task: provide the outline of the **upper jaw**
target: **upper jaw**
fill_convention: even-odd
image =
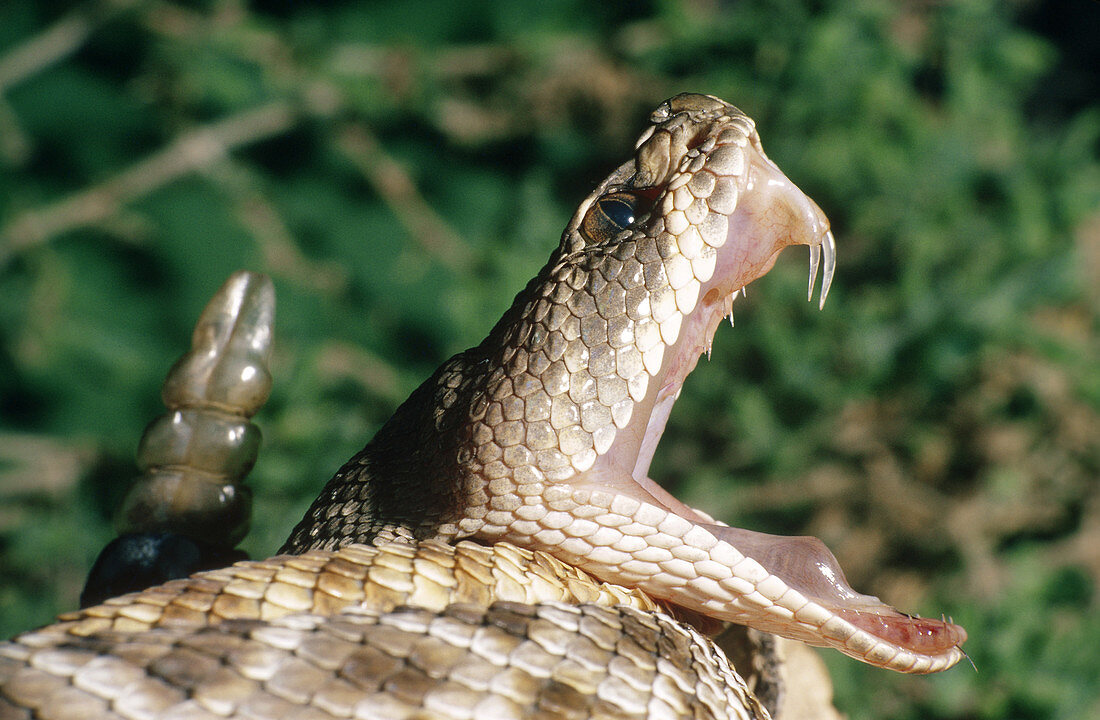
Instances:
[[[810,249],[810,300],[822,255],[825,260],[819,307],[823,308],[834,276],[836,249],[829,221],[820,207],[790,180],[761,149],[754,148],[741,201],[729,220],[729,240],[740,245],[741,250],[730,254],[730,263],[740,261],[742,267],[730,270],[740,288],[768,272],[783,248],[793,245],[807,245]]]
[[[638,450],[630,441],[612,450],[638,456],[632,475],[638,482],[647,477],[654,450],[682,385],[703,353],[709,355],[715,333],[723,318],[733,316],[733,304],[749,284],[769,272],[782,250],[792,245],[807,245],[810,249],[810,300],[822,257],[824,268],[819,306],[823,308],[834,275],[836,250],[829,222],[820,207],[804,193],[760,150],[757,142],[748,151],[748,169],[738,186],[739,202],[727,219],[728,225],[724,242],[714,250],[716,258],[712,275],[701,283],[698,300],[691,312],[686,313],[677,339],[666,352],[666,358],[651,387],[656,389],[655,396],[642,402],[635,414],[634,433],[642,438]]]

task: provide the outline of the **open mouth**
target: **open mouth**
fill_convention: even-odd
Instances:
[[[629,397],[598,397],[603,388],[582,367],[573,369],[570,392],[579,424],[560,432],[562,438],[580,437],[567,465],[545,471],[544,507],[525,505],[479,519],[477,534],[522,542],[543,549],[608,581],[635,586],[656,597],[715,619],[737,622],[816,645],[829,646],[866,662],[905,672],[935,672],[961,660],[966,631],[950,622],[912,617],[850,587],[836,559],[819,539],[808,537],[781,537],[727,526],[676,500],[648,477],[649,466],[680,388],[702,354],[709,354],[714,332],[749,284],[768,272],[783,248],[796,244],[809,246],[809,296],[812,301],[817,274],[823,270],[819,306],[823,308],[836,266],[836,245],[824,213],[766,157],[752,128],[736,143],[738,156],[712,140],[687,150],[681,168],[694,169],[689,181],[672,171],[653,199],[653,207],[612,243],[587,247],[556,266],[554,278],[572,277],[569,262],[587,262],[586,273],[603,272],[601,281],[587,288],[599,299],[605,281],[624,282],[633,348],[608,350],[618,359],[638,354],[644,370],[629,376]],[[646,281],[632,305],[630,280],[616,277],[599,266],[602,247],[630,248],[636,258],[656,257],[655,262],[634,273]],[[614,221],[617,208],[598,199],[570,227],[587,227],[595,207]],[[696,185],[710,193],[708,205],[680,192]],[[711,164],[736,171],[694,182]],[[616,199],[629,194],[621,171],[612,196]],[[644,136],[638,155],[640,167],[647,149]]]

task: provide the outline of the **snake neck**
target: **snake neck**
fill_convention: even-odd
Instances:
[[[447,390],[441,379],[466,366],[475,349],[453,357],[407,399],[364,448],[350,459],[336,472],[290,535],[280,552],[298,554],[317,549],[332,550],[353,543],[370,543],[382,532],[387,530],[419,540],[430,538],[452,540],[456,534],[446,532],[443,526],[456,520],[466,502],[466,489],[474,478],[458,460],[464,434],[457,409],[443,407]]]
[[[514,353],[510,343],[523,323],[527,298],[540,281],[537,277],[516,297],[511,307],[480,345],[451,357],[414,391],[368,443],[334,474],[280,549],[282,553],[299,554],[312,550],[332,550],[354,543],[372,543],[382,532],[419,540],[433,539],[451,541],[473,534],[459,530],[458,522],[487,497],[487,480],[476,465],[476,426],[470,418],[485,412],[494,379],[499,386],[499,370]]]

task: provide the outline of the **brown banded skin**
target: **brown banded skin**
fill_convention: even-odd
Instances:
[[[728,527],[675,500],[647,477],[650,460],[680,386],[746,285],[767,272],[784,246],[810,246],[810,291],[823,264],[822,305],[832,279],[836,252],[825,215],[764,156],[752,120],[713,96],[680,95],[657,108],[631,159],[612,173],[580,206],[549,262],[481,345],[449,360],[406,401],[367,447],[341,468],[288,539],[281,556],[192,576],[62,617],[60,622],[0,645],[0,719],[257,717],[462,718],[495,717],[768,718],[720,649],[693,628],[655,609],[654,599],[677,607],[684,617],[731,620],[842,651],[859,659],[903,671],[930,672],[957,663],[965,633],[952,624],[911,618],[849,589],[835,560],[814,538],[781,538]],[[181,365],[180,380],[218,384],[249,364],[254,343],[213,342],[208,364]],[[253,318],[237,309],[245,333]]]

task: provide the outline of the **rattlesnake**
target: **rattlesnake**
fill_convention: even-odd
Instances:
[[[834,240],[825,216],[764,154],[752,119],[710,95],[679,95],[656,109],[632,156],[583,200],[549,261],[480,345],[450,359],[407,400],[367,446],[336,473],[276,557],[198,574],[80,611],[0,647],[0,717],[486,717],[766,717],[767,713],[705,633],[727,620],[840,651],[864,661],[905,672],[934,672],[956,664],[966,632],[952,623],[911,617],[849,588],[833,556],[815,538],[783,538],[729,527],[674,499],[648,478],[648,465],[680,387],[746,285],[768,272],[782,248],[799,243],[810,247],[810,296],[820,264],[825,265],[819,304],[824,305],[835,265]],[[200,350],[178,371],[184,379],[199,377],[204,411],[241,429],[267,391],[262,343],[251,342],[270,291],[265,279],[244,273],[231,282],[212,316],[229,324],[208,331],[208,342],[244,338],[229,366],[202,365]],[[240,534],[241,502],[226,502],[212,521],[179,497],[176,507],[150,525],[231,545]],[[181,487],[181,481],[148,480],[127,507],[137,526],[154,512],[162,490]],[[204,485],[207,496],[245,498],[234,479]],[[228,381],[258,377],[256,386]]]

